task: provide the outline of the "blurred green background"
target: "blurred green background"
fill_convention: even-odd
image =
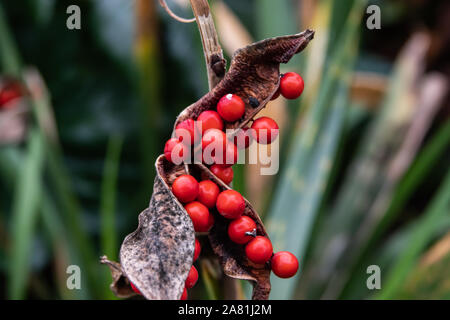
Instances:
[[[275,176],[259,176],[259,165],[235,166],[234,186],[253,203],[264,220],[276,251],[291,250],[300,259],[300,273],[288,281],[272,277],[272,299],[450,299],[450,106],[448,94],[450,70],[450,5],[449,1],[279,0],[210,0],[219,36],[228,61],[234,50],[253,41],[312,28],[317,33],[307,49],[280,70],[299,72],[305,79],[305,91],[299,100],[287,102],[281,98],[270,103],[263,113],[276,119],[281,129],[280,172]],[[155,0],[0,0],[0,86],[18,81],[26,94],[0,110],[0,298],[8,299],[112,299],[109,270],[97,261],[102,253],[116,261],[120,243],[137,225],[137,215],[148,205],[154,178],[154,162],[171,133],[176,114],[206,93],[208,86],[200,37],[195,23],[183,24],[171,19]],[[242,282],[227,287],[210,264],[201,262],[200,284],[189,293],[192,298],[248,297],[248,286]],[[67,290],[67,265],[79,265],[82,272],[82,290]],[[66,29],[67,7],[73,3],[81,7],[81,30]],[[369,265],[379,265],[381,272],[381,290],[369,290],[366,283]],[[381,29],[369,30],[366,26],[368,5],[377,5],[381,12]],[[171,0],[167,4],[182,17],[193,16],[187,0]]]

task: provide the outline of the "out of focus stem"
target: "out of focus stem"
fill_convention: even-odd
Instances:
[[[222,49],[220,45],[209,5],[207,0],[190,0],[191,4],[197,23],[199,30],[201,36],[207,71],[208,78],[209,90],[213,89],[222,79],[224,77],[225,73],[226,62],[224,58]]]

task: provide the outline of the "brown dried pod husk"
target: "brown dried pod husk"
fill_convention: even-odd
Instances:
[[[167,161],[162,154],[156,161],[157,174],[149,207],[139,215],[139,227],[124,239],[120,252],[120,273],[116,275],[117,279],[125,278],[132,282],[147,299],[179,299],[184,289],[184,283],[192,264],[195,241],[195,234],[192,221],[182,205],[171,192],[171,185],[178,176],[187,173],[194,175],[197,179],[206,178],[211,179],[218,184],[222,191],[230,188],[201,164],[175,165]],[[279,64],[288,62],[293,55],[301,51],[313,37],[314,33],[311,29],[298,34],[263,40],[239,50],[234,54],[229,71],[218,85],[198,101],[185,109],[177,118],[175,125],[186,119],[195,119],[202,111],[214,109],[221,97],[230,93],[239,95],[245,103],[245,114],[243,118],[233,123],[226,123],[226,129],[238,129],[244,127],[269,101],[278,88],[280,79]],[[219,258],[225,273],[230,277],[248,280],[254,282],[253,299],[268,299],[270,291],[270,268],[268,264],[256,265],[246,259],[244,247],[231,242],[226,234],[229,222],[215,211],[211,210],[215,217],[215,224],[208,234],[212,248]],[[268,236],[258,215],[246,199],[246,208],[244,214],[249,216],[257,223],[257,235]]]
[[[100,263],[104,264],[108,266],[110,270],[112,278],[112,282],[110,286],[111,291],[119,298],[127,298],[138,295],[132,290],[130,283],[128,279],[123,272],[121,265],[117,262],[111,261],[105,256],[101,256],[100,259]]]
[[[268,263],[260,265],[253,263],[246,258],[245,249],[244,245],[237,244],[231,241],[228,236],[228,226],[231,221],[223,217],[214,209],[209,211],[214,214],[215,222],[208,235],[209,240],[214,253],[218,256],[225,274],[230,277],[239,279],[252,281],[254,285],[252,297],[253,300],[264,300],[268,299],[271,287],[270,284],[270,274],[271,270]],[[256,222],[256,235],[268,237],[266,230],[258,214],[251,205],[249,201],[244,198],[246,206],[243,215],[248,216]],[[204,165],[198,163],[197,167],[201,172],[202,179],[209,179],[216,183],[222,191],[232,189],[218,178]]]
[[[314,31],[308,29],[298,34],[272,38],[260,41],[238,50],[233,55],[229,70],[221,82],[209,92],[199,100],[188,107],[181,112],[176,121],[174,128],[179,123],[187,119],[196,119],[201,112],[208,110],[215,109],[218,102],[225,94],[235,94],[242,98],[245,104],[245,114],[241,119],[235,122],[225,124],[226,129],[236,129],[244,127],[261,109],[265,107],[279,87],[280,76],[279,67],[280,63],[286,63],[296,54],[305,48],[314,35]]]

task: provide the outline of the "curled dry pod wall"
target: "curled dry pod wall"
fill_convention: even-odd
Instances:
[[[230,188],[221,181],[202,164],[182,165],[177,166],[170,163],[161,155],[156,162],[157,175],[150,204],[139,216],[139,227],[124,239],[120,252],[120,264],[116,265],[103,257],[101,262],[115,267],[111,287],[114,292],[133,293],[125,288],[131,281],[147,299],[179,299],[183,292],[184,284],[193,261],[195,234],[191,219],[181,204],[172,193],[170,187],[178,175],[186,174],[186,169],[200,181],[202,177],[212,179],[223,190]],[[269,101],[278,88],[280,79],[279,64],[288,62],[293,56],[305,48],[314,35],[313,31],[307,30],[298,34],[264,40],[238,50],[233,56],[229,70],[221,82],[212,90],[196,102],[188,107],[178,116],[174,127],[185,119],[196,119],[202,111],[214,109],[221,97],[229,93],[236,94],[242,98],[245,104],[245,115],[234,123],[225,123],[225,129],[238,129],[244,127]],[[209,237],[211,246],[220,259],[225,274],[235,278],[254,281],[253,299],[268,299],[270,291],[270,269],[268,265],[255,265],[246,259],[244,248],[230,241],[227,235],[228,222],[213,210],[216,220],[214,227],[210,230]],[[246,200],[245,215],[249,216],[257,223],[257,235],[268,236],[258,215]]]

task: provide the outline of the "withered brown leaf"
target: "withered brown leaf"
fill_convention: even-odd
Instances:
[[[113,280],[110,286],[110,288],[117,297],[122,298],[128,298],[137,295],[131,288],[130,283],[128,279],[124,274],[121,266],[118,262],[110,261],[105,255],[100,258],[100,263],[107,265],[109,267],[111,274]]]
[[[191,219],[181,204],[172,193],[170,188],[174,180],[180,175],[185,174],[187,170],[198,179],[209,178],[216,182],[222,190],[230,189],[203,164],[181,165],[174,165],[166,160],[162,154],[156,161],[157,176],[155,180],[153,194],[148,208],[139,215],[139,227],[124,239],[120,252],[120,273],[116,274],[116,279],[126,278],[134,284],[147,299],[179,299],[184,289],[184,284],[193,261],[195,234]],[[239,95],[245,103],[245,116],[238,121],[226,124],[226,129],[238,129],[244,127],[269,101],[278,88],[280,79],[279,64],[288,62],[292,56],[305,48],[315,34],[311,29],[298,34],[263,40],[239,50],[233,55],[230,67],[223,80],[211,91],[196,102],[185,109],[177,118],[175,125],[186,119],[195,119],[202,111],[214,109],[221,97],[230,93]],[[235,244],[228,239],[227,233],[228,221],[214,210],[215,223],[209,234],[209,240],[214,251],[219,258],[226,275],[235,278],[248,280],[254,282],[253,299],[268,299],[270,291],[270,265],[254,265],[245,257],[244,246]],[[244,214],[250,216],[257,223],[257,234],[268,237],[262,221],[247,199]]]

